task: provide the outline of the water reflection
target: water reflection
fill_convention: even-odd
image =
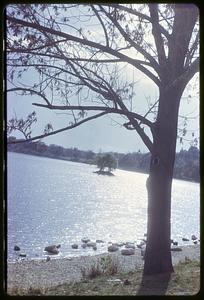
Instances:
[[[147,215],[147,205],[146,180],[148,175],[144,174],[117,170],[114,177],[102,176],[93,173],[95,167],[83,164],[38,157],[14,153],[8,153],[8,257],[14,257],[13,248],[16,243],[33,258],[37,253],[40,257],[46,244],[61,244],[63,255],[85,252],[79,247],[78,251],[71,249],[70,244],[80,241],[82,237],[87,236],[93,240],[100,239],[107,241],[133,241],[141,238],[146,231]],[[199,235],[199,184],[176,180],[173,184],[172,199],[172,237],[177,239],[180,235],[187,236],[192,234]],[[98,251],[104,251],[104,247],[98,246]],[[87,254],[92,250],[88,249]]]

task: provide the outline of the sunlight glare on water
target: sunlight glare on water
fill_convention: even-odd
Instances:
[[[80,248],[76,250],[71,249],[71,244],[80,242],[83,237],[87,236],[92,240],[101,239],[106,242],[117,242],[136,241],[145,235],[147,223],[147,197],[146,184],[147,174],[116,170],[114,176],[103,176],[92,173],[96,170],[95,166],[53,159],[14,153],[8,153],[8,169],[7,173],[8,179],[7,204],[8,218],[8,259],[15,259],[15,254],[13,250],[14,245],[19,245],[29,258],[43,257],[43,250],[45,246],[52,244],[61,244],[61,255],[72,255],[87,254],[92,254],[93,250]],[[172,238],[194,234],[199,235],[199,184],[174,179],[172,195]],[[99,245],[97,252],[104,252],[104,245]]]

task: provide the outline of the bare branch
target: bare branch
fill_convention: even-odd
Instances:
[[[42,98],[44,99],[47,104],[47,106],[50,106],[51,104],[48,99],[44,96],[45,95],[41,93],[34,90],[30,88],[27,88],[20,87],[16,88],[12,88],[5,90],[8,92],[23,91],[32,93],[36,94]]]
[[[143,117],[146,118],[148,115],[159,102],[159,98],[149,109],[145,114]],[[139,124],[140,126],[140,123]]]
[[[134,118],[140,120],[142,123],[148,125],[146,126],[152,127],[153,123],[144,117],[136,113],[128,111],[125,111],[121,109],[112,108],[108,107],[100,106],[71,106],[73,105],[67,106],[50,105],[46,105],[38,103],[31,103],[35,106],[46,108],[52,110],[71,110],[90,111],[104,111],[108,113],[112,113],[116,114],[125,115],[125,116]]]
[[[95,115],[82,120],[69,126],[53,131],[46,134],[39,135],[34,137],[23,140],[20,140],[8,142],[8,144],[12,144],[25,142],[29,142],[34,140],[38,140],[49,136],[69,130],[79,126],[82,124],[94,119],[98,118],[107,114],[107,112],[102,112],[100,113]]]
[[[11,22],[19,24],[39,30],[41,32],[48,33],[66,38],[67,40],[71,40],[81,44],[89,46],[94,48],[99,49],[116,57],[119,58],[132,65],[142,72],[146,75],[156,83],[156,85],[160,86],[160,82],[158,78],[154,75],[147,69],[145,68],[135,60],[111,48],[89,40],[80,38],[66,33],[55,30],[51,28],[44,27],[44,26],[18,19],[13,17],[7,16],[7,19]]]
[[[127,129],[129,129],[128,126],[128,125],[132,125],[133,127],[137,132],[151,153],[152,153],[153,149],[153,144],[149,137],[147,135],[144,131],[140,126],[137,121],[138,120],[136,120],[131,117],[129,117],[130,123],[126,124],[124,124]],[[151,127],[151,131],[152,133],[154,129],[152,125]]]
[[[153,4],[149,4],[149,8],[150,12],[152,27],[152,34],[153,34],[157,50],[158,55],[158,59],[161,69],[165,64],[166,66],[166,58],[164,48],[164,43],[163,39],[161,35],[161,32],[159,24],[158,9],[158,4],[152,3]]]
[[[188,52],[186,58],[185,67],[188,67],[192,61],[193,57],[195,53],[198,48],[199,42],[199,33],[197,33],[195,40]]]
[[[45,43],[44,45],[34,48],[31,49],[35,51],[37,50],[41,50],[47,47],[54,46],[56,44],[58,44],[62,42],[66,42],[68,40],[65,39],[61,39],[63,40],[48,42],[50,43]]]
[[[155,59],[147,52],[138,44],[132,40],[129,36],[120,25],[119,22],[108,13],[106,11],[102,6],[100,6],[102,10],[105,14],[111,21],[116,27],[124,38],[139,52],[150,62],[152,67],[153,67],[156,72],[158,72],[158,67],[159,67]]]
[[[38,56],[42,56],[52,58],[62,59],[65,60],[61,56],[53,53],[51,54],[46,53],[32,52],[33,49],[21,49],[12,47],[11,46],[7,52],[8,53],[27,53]],[[99,63],[118,63],[127,62],[125,61],[127,60],[118,58],[119,59],[100,59],[82,58],[83,57],[77,58],[78,57],[70,58],[69,56],[69,61],[76,61]],[[141,64],[142,65],[146,65],[150,67],[151,67],[151,64],[149,62],[141,60],[135,59],[134,58],[135,63]]]
[[[181,75],[168,86],[167,87],[166,89],[173,88],[178,85],[181,84],[185,87],[187,84],[198,71],[199,73],[199,68],[200,59],[198,58],[196,59],[195,59],[191,65],[186,69],[184,71]]]
[[[107,31],[103,22],[98,12],[95,8],[94,5],[91,5],[91,7],[98,19],[102,26],[105,36],[106,42],[106,46],[109,47],[109,38],[107,32]]]
[[[121,10],[125,11],[140,18],[144,20],[147,20],[148,22],[152,22],[151,18],[149,16],[137,11],[137,10],[130,8],[127,7],[123,5],[119,4],[103,4],[103,6],[107,6],[117,8]],[[162,34],[168,39],[170,39],[170,35],[166,29],[165,31],[165,28],[159,24],[159,27]]]

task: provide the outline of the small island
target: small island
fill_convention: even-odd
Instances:
[[[108,171],[99,170],[97,171],[92,172],[95,173],[99,175],[106,175],[111,176],[115,176],[112,172]]]
[[[96,164],[99,169],[100,170],[93,172],[96,173],[99,175],[103,175],[114,176],[114,173],[113,175],[112,170],[117,168],[117,161],[115,157],[109,153],[105,153],[107,154],[99,154],[96,158]]]

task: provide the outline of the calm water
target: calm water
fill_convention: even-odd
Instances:
[[[81,238],[87,236],[92,240],[101,239],[106,242],[135,241],[142,237],[146,231],[147,217],[147,209],[146,174],[137,173],[119,170],[114,171],[116,176],[111,177],[94,174],[95,167],[83,164],[8,152],[8,167],[7,171],[8,181],[7,201],[8,221],[8,259],[15,259],[16,255],[13,250],[14,245],[20,245],[22,252],[26,253],[28,258],[38,258],[45,257],[44,247],[50,244],[61,244],[61,250],[59,256],[100,253],[107,250],[107,244],[99,244],[97,252],[91,249],[80,249],[74,250],[70,247],[72,243],[80,243]],[[173,183],[172,206],[172,237],[181,243],[181,236],[190,237],[192,233],[199,237],[200,196],[199,191],[199,184],[175,179]]]

